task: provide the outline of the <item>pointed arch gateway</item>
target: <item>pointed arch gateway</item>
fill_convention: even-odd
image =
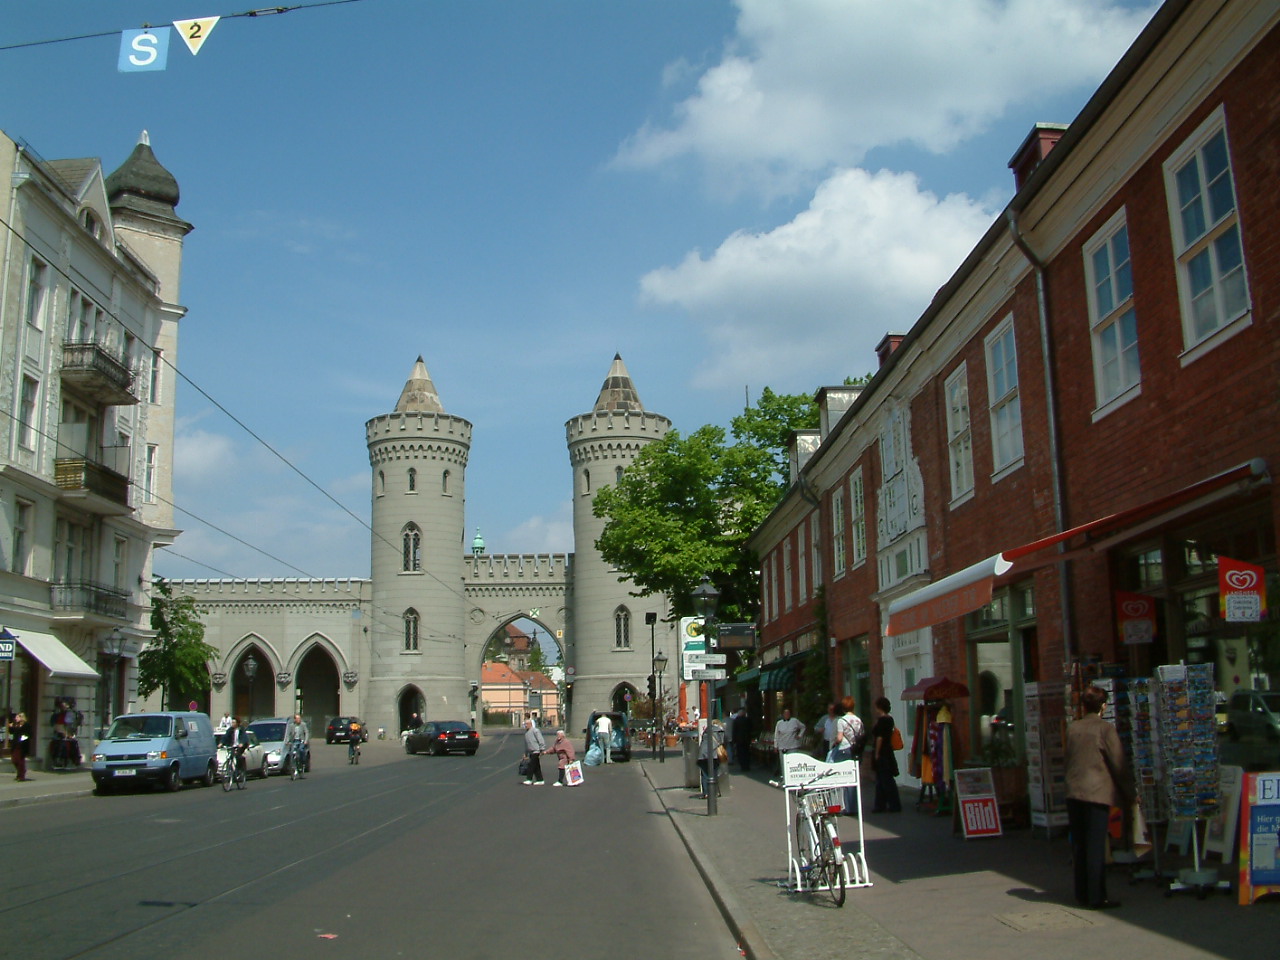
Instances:
[[[313,640],[312,645],[299,662],[295,675],[295,711],[302,714],[314,736],[321,731],[329,718],[340,714],[340,671],[337,663],[328,649],[318,641]]]

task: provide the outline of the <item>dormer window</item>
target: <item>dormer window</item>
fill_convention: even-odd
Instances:
[[[91,234],[95,239],[101,240],[103,235],[103,226],[102,222],[94,211],[88,208],[86,208],[81,211],[80,221],[85,230]]]

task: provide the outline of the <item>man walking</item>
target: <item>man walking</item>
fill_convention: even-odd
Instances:
[[[800,751],[802,737],[805,731],[805,725],[792,715],[790,708],[784,708],[781,719],[775,724],[774,739],[775,747],[778,753],[778,763],[779,773],[783,772],[783,755]]]
[[[540,785],[544,784],[540,760],[540,755],[547,750],[545,739],[531,716],[524,721],[524,739],[526,751],[529,758],[529,767],[526,779],[522,782],[526,785]]]
[[[596,721],[596,729],[597,741],[600,745],[604,756],[603,762],[607,764],[611,763],[612,737],[612,722],[608,714],[601,714]]]

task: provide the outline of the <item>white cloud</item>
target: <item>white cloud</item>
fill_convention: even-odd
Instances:
[[[700,75],[694,92],[675,106],[669,123],[647,124],[622,145],[616,161],[623,166],[654,167],[683,156],[697,157],[716,171],[718,183],[751,181],[766,193],[792,190],[834,166],[857,166],[874,146],[911,145],[941,154],[983,129],[1015,103],[1036,103],[1055,93],[1100,81],[1150,17],[1158,3],[1124,4],[1115,0],[898,0],[737,0],[740,12],[735,35],[728,42],[721,60]],[[688,69],[682,62],[667,70],[668,82]]]
[[[508,532],[504,538],[506,542],[519,545],[517,549],[523,553],[571,553],[574,548],[572,514],[572,502],[563,501],[553,516],[532,516]]]
[[[822,368],[829,374],[832,345],[849,368],[843,374],[861,374],[874,368],[873,347],[886,332],[907,330],[938,287],[944,283],[992,221],[995,212],[962,194],[941,198],[921,189],[915,175],[847,169],[838,172],[818,188],[809,207],[789,222],[765,233],[733,233],[709,257],[692,251],[679,266],[656,269],[641,279],[642,298],[655,304],[681,307],[704,328],[714,345],[707,355],[717,359],[699,374],[704,386],[767,383],[779,388],[812,387],[812,382],[796,380]]]
[[[228,436],[193,428],[179,422],[174,441],[174,464],[175,484],[201,485],[223,483],[236,476],[238,459],[234,443]]]

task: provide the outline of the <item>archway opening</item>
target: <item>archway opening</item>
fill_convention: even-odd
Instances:
[[[421,720],[425,720],[425,696],[417,686],[411,685],[401,691],[397,702],[398,730],[403,731],[409,728],[415,712]]]
[[[638,692],[636,688],[628,683],[623,683],[614,688],[611,698],[611,710],[623,713],[629,718],[631,714],[631,703],[637,698]]]
[[[295,680],[295,710],[302,715],[313,735],[322,730],[329,718],[340,714],[339,669],[330,652],[317,643],[308,652],[298,664]]]
[[[252,643],[236,660],[230,672],[232,713],[246,722],[275,715],[275,697],[276,679],[272,661],[258,645]],[[251,657],[254,665],[252,669],[246,669]]]

